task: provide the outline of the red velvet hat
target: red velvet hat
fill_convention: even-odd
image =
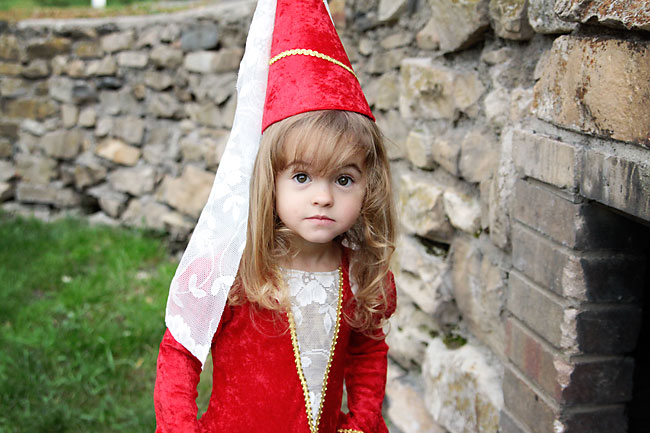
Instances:
[[[323,0],[278,0],[277,2],[266,97],[262,126],[263,131],[271,124],[297,114],[309,111],[329,109],[358,112],[374,119],[356,76],[327,10]]]

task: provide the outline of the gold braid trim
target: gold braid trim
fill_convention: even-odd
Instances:
[[[296,368],[302,386],[309,427],[311,433],[317,433],[323,406],[326,395],[329,372],[331,365],[338,338],[341,313],[343,290],[343,275],[342,270],[339,266],[339,283],[337,311],[337,318],[333,337],[330,349],[329,357],[325,372],[322,388],[322,392],[318,414],[318,417],[314,425],[313,420],[308,387],[302,367],[299,347],[294,319],[291,310],[288,313],[288,318]],[[360,433],[364,433],[356,430],[339,430],[339,432]]]
[[[338,60],[319,52],[309,49],[292,49],[283,52],[271,58],[269,62],[269,66],[273,64],[279,60],[286,57],[296,55],[302,55],[315,57],[324,60],[328,61],[343,68],[357,78],[355,72],[349,67]]]
[[[364,433],[363,431],[352,429],[339,429],[338,428],[337,433]]]

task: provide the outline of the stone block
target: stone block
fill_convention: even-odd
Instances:
[[[443,203],[445,212],[452,226],[469,234],[474,235],[480,232],[480,228],[481,209],[478,197],[474,194],[468,194],[464,192],[448,189],[443,193]]]
[[[438,33],[437,24],[435,17],[429,20],[426,24],[416,35],[416,44],[418,48],[425,50],[437,50],[440,45],[440,37]]]
[[[157,178],[156,170],[152,167],[143,165],[135,167],[122,168],[115,170],[108,174],[108,181],[112,188],[116,191],[129,193],[134,196],[140,196],[153,191],[156,184]]]
[[[27,81],[20,78],[3,77],[2,81],[0,81],[0,95],[4,98],[15,98],[20,96],[24,96],[28,93],[31,88]]]
[[[5,137],[14,140],[18,138],[19,126],[18,122],[11,121],[7,121],[5,118],[0,121],[0,137]]]
[[[406,57],[407,49],[405,48],[400,48],[382,52],[375,50],[366,64],[364,70],[364,72],[372,74],[383,74],[398,69],[402,60]]]
[[[585,153],[584,164],[580,181],[580,191],[583,196],[637,217],[643,220],[650,220],[650,163],[647,155],[648,151],[633,150],[624,152],[614,152],[610,149],[587,148]]]
[[[147,86],[156,90],[161,91],[169,88],[174,84],[174,80],[172,76],[165,72],[150,70],[145,72],[145,79],[144,81]]]
[[[557,0],[555,4],[554,10],[558,17],[563,20],[592,25],[596,23],[610,27],[619,27],[631,30],[650,30],[650,7],[647,2],[634,0]]]
[[[101,157],[121,165],[134,166],[140,158],[141,152],[138,148],[128,145],[121,140],[112,138],[107,138],[100,142],[95,149],[96,154]]]
[[[91,128],[95,126],[97,117],[97,114],[94,108],[90,107],[87,107],[80,111],[78,122],[79,126],[86,128]]]
[[[58,208],[70,208],[78,206],[81,201],[80,195],[70,189],[60,187],[54,184],[32,184],[24,182],[19,182],[16,189],[16,199],[21,202],[26,203],[34,203],[51,205]]]
[[[117,59],[113,56],[109,55],[104,57],[100,60],[92,61],[88,62],[86,72],[88,76],[94,76],[103,77],[114,76],[117,74],[118,68]]]
[[[572,199],[551,187],[542,184],[518,180],[515,186],[515,194],[513,202],[513,216],[518,220],[567,247],[581,251],[605,248],[612,250],[629,250],[638,245],[638,237],[632,221],[617,214],[601,206],[590,203],[582,202],[575,203]]]
[[[39,155],[31,155],[20,153],[15,156],[16,172],[16,176],[26,183],[35,184],[48,184],[52,179],[56,179],[58,175],[57,165],[54,159]]]
[[[10,142],[7,138],[1,137],[0,138],[0,158],[8,158],[12,156],[13,152],[13,147],[11,141]]]
[[[8,34],[0,34],[0,59],[4,60],[15,61],[20,60],[20,52],[21,54],[20,44],[18,40],[14,35]]]
[[[517,223],[513,230],[513,266],[525,274],[534,282],[562,296],[582,301],[601,302],[633,302],[640,297],[639,287],[643,287],[643,274],[637,271],[644,265],[644,258],[639,256],[612,255],[607,253],[599,254],[584,254],[577,251],[568,249],[545,238],[539,234]]]
[[[21,74],[23,67],[20,63],[8,62],[4,62],[0,61],[0,74],[7,76],[18,76]]]
[[[218,105],[220,105],[234,95],[237,77],[235,73],[222,73],[224,74],[212,75],[213,74],[201,76],[195,85],[190,79],[190,84],[191,90],[194,94],[198,102],[212,102]]]
[[[79,190],[98,183],[106,178],[107,170],[93,154],[89,152],[83,154],[78,158],[77,158],[73,173],[75,187]]]
[[[395,313],[390,320],[390,331],[385,339],[390,348],[390,358],[406,369],[420,368],[424,360],[425,351],[433,335],[435,335],[438,329],[431,316],[427,315],[412,302],[408,301],[401,289],[403,282],[398,283],[398,291],[399,305]]]
[[[509,318],[506,322],[506,338],[507,356],[525,375],[560,405],[569,406],[584,404],[607,404],[624,403],[632,398],[634,360],[630,358],[580,359],[582,358],[567,359],[515,319]]]
[[[70,128],[74,127],[77,123],[78,119],[79,110],[77,106],[70,104],[63,104],[61,107],[61,117],[64,128]]]
[[[506,284],[505,273],[497,266],[491,262],[491,258],[483,253],[478,246],[478,241],[462,237],[457,237],[452,245],[451,254],[451,279],[453,287],[453,296],[464,321],[468,326],[471,332],[488,345],[496,353],[501,355],[504,351],[504,334],[503,321],[501,314],[505,307],[505,296]]]
[[[376,92],[374,95],[374,107],[382,110],[386,110],[394,108],[398,108],[399,92],[399,77],[394,73],[386,73],[376,80],[377,86]]]
[[[461,134],[459,130],[438,127],[434,129],[431,149],[434,161],[449,173],[455,176],[459,174],[459,159],[461,147]]]
[[[387,407],[386,411],[391,423],[399,428],[402,433],[447,433],[442,427],[436,423],[428,412],[424,404],[422,384],[418,383],[418,378],[402,375],[398,377],[391,377],[390,372],[386,387]]]
[[[204,51],[192,52],[186,55],[184,61],[184,67],[191,72],[203,73],[205,74],[210,73],[234,71],[237,70],[243,54],[243,49],[239,48],[224,48],[216,52],[210,51]]]
[[[428,0],[433,14],[429,24],[435,31],[435,37],[428,37],[429,41],[437,39],[440,51],[451,52],[466,48],[482,40],[485,32],[489,29],[488,0]],[[431,47],[431,44],[424,44]]]
[[[102,49],[101,44],[96,40],[82,40],[75,43],[73,49],[74,54],[78,57],[82,59],[89,59],[102,57],[104,53]]]
[[[214,181],[214,174],[195,167],[191,165],[187,165],[183,171],[182,175],[176,179],[167,175],[157,193],[158,197],[167,204],[183,213],[193,217],[197,219],[207,200]]]
[[[46,154],[55,158],[69,160],[75,158],[79,153],[84,134],[79,130],[74,129],[72,130],[58,130],[46,133],[40,140],[40,146]]]
[[[101,38],[101,44],[102,48],[105,52],[112,53],[120,51],[127,50],[132,48],[135,41],[135,35],[133,30],[127,30],[127,31],[111,33]]]
[[[30,79],[36,79],[43,78],[47,77],[50,73],[50,69],[47,61],[42,59],[31,60],[27,65],[23,66],[21,74],[23,76]]]
[[[145,68],[148,62],[149,58],[148,54],[146,52],[138,51],[122,51],[117,56],[117,61],[118,65],[124,67],[137,69],[141,69]]]
[[[489,0],[489,13],[496,35],[505,39],[518,40],[528,40],[535,34],[528,21],[527,4],[527,0]]]
[[[386,148],[388,155],[391,160],[399,159],[405,157],[406,140],[409,133],[410,122],[402,118],[397,110],[390,110],[384,114],[380,111],[375,113],[377,124],[384,135]]]
[[[537,134],[520,130],[516,130],[513,135],[513,160],[518,171],[522,174],[542,181],[558,187],[573,190],[577,189],[582,167],[581,162],[580,147],[565,143]]]
[[[66,65],[65,72],[69,77],[77,78],[81,78],[86,77],[87,72],[86,71],[86,63],[82,60],[76,59],[71,61]]]
[[[106,183],[88,190],[89,195],[96,198],[101,209],[109,216],[113,218],[118,218],[125,209],[128,199],[128,195],[111,189]]]
[[[3,160],[0,160],[0,182],[6,182],[12,179],[16,176],[16,168],[12,162]]]
[[[394,33],[386,37],[381,39],[380,46],[385,49],[388,50],[410,45],[412,38],[412,34],[405,32],[397,32],[399,33]]]
[[[8,183],[4,182],[0,182],[0,203],[7,201],[13,198],[15,193],[14,188],[14,186]]]
[[[114,130],[113,132],[116,137],[121,139],[128,143],[139,147],[142,143],[146,127],[146,121],[140,117],[132,116],[125,116],[123,117],[114,118]]]
[[[216,47],[219,41],[219,31],[217,25],[211,22],[204,22],[197,25],[192,26],[183,30],[180,40],[180,45],[184,51],[190,51],[209,50]]]
[[[42,136],[47,132],[47,128],[45,124],[31,119],[25,119],[22,123],[21,121],[20,129],[34,136],[38,136],[38,137]]]
[[[224,122],[223,116],[218,107],[211,103],[205,103],[201,104],[195,103],[189,103],[185,105],[185,109],[190,119],[200,125],[218,128],[223,126]]]
[[[22,119],[26,118],[38,120],[42,120],[55,114],[58,112],[58,104],[49,98],[23,98],[15,100],[9,100],[4,102],[4,116],[11,118],[18,118]]]
[[[650,88],[647,84],[650,80],[650,42],[593,37],[561,36],[554,41],[552,50],[542,70],[541,78],[535,86],[534,111],[539,118],[560,126],[588,134],[650,146],[650,112],[647,108],[647,102],[650,98]]]
[[[425,400],[428,410],[436,421],[451,433],[498,433],[499,414],[503,406],[503,395],[501,389],[501,368],[500,364],[469,343],[457,349],[447,349],[439,338],[432,340],[427,350],[425,363],[422,372],[426,395]]]
[[[423,173],[418,175],[406,172],[399,177],[399,199],[400,219],[407,233],[412,233],[436,241],[447,242],[451,240],[454,230],[445,216],[443,200],[444,187]]]
[[[399,243],[399,251],[397,255],[399,266],[395,271],[395,279],[399,289],[408,295],[422,311],[429,315],[436,316],[444,309],[445,305],[452,301],[450,294],[443,286],[444,277],[449,267],[444,256],[427,250],[421,243],[414,238],[407,236],[401,236]]]
[[[77,104],[81,104],[85,102],[95,101],[97,98],[96,90],[93,84],[82,80],[75,80],[65,77],[54,77],[49,80],[49,95],[54,99],[63,103]]]
[[[71,45],[70,39],[61,37],[50,37],[48,38],[31,40],[27,43],[26,50],[26,54],[30,60],[37,59],[49,59],[57,55],[69,53]]]
[[[528,19],[531,26],[536,33],[548,34],[569,33],[578,26],[577,24],[568,22],[558,17],[554,11],[555,0],[528,0]]]
[[[378,10],[378,18],[380,22],[388,22],[397,20],[402,13],[406,11],[407,5],[407,0],[380,0]]]
[[[515,181],[517,176],[513,159],[513,129],[506,129],[501,136],[499,159],[495,175],[489,184],[488,191],[487,220],[489,228],[489,234],[490,238],[495,245],[502,249],[507,249],[510,243],[511,231],[511,203]]]
[[[150,51],[150,60],[155,66],[167,69],[175,69],[183,63],[183,53],[180,49],[164,45],[157,45]]]
[[[473,115],[476,108],[476,104],[484,91],[484,87],[475,71],[465,71],[452,69],[435,62],[430,58],[410,58],[402,61],[401,68],[400,112],[402,116],[408,118],[440,119],[455,120],[462,112]]]
[[[478,183],[491,177],[495,174],[498,162],[498,153],[494,135],[491,131],[484,129],[476,129],[468,132],[462,140],[458,165],[460,174],[466,181],[473,183]]]
[[[494,90],[487,94],[483,102],[485,115],[488,121],[496,130],[500,130],[505,126],[509,119],[510,103],[510,92],[506,89],[498,85]]]
[[[155,116],[159,118],[175,118],[180,117],[183,112],[183,108],[176,98],[171,93],[155,93],[148,99],[147,111]]]
[[[190,234],[196,225],[196,220],[178,212],[170,211],[163,215],[162,220],[165,229],[170,235],[173,240],[179,240],[183,241],[189,238]]]
[[[435,165],[433,150],[434,137],[428,129],[429,128],[419,128],[410,132],[406,140],[406,151],[408,160],[416,167],[426,169],[433,169]]]
[[[165,226],[164,219],[166,214],[170,211],[168,207],[155,201],[149,197],[145,198],[134,198],[129,201],[127,208],[122,214],[120,220],[126,225],[160,230],[164,230]]]

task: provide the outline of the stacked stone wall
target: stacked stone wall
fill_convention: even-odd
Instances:
[[[650,6],[643,1],[567,0],[329,0],[331,13],[381,129],[387,135],[402,229],[394,266],[400,302],[388,337],[391,348],[386,413],[393,433],[442,432],[566,433],[643,431],[628,422],[631,399],[639,408],[638,334],[648,315],[641,302],[647,276],[650,205]],[[4,209],[49,215],[72,209],[101,222],[143,225],[168,230],[177,240],[187,237],[208,194],[233,117],[235,75],[254,3],[247,1],[223,1],[205,9],[168,16],[109,20],[23,22],[5,27],[0,37],[0,195]]]

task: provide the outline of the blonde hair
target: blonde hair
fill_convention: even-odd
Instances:
[[[292,253],[288,238],[288,230],[279,219],[275,210],[275,176],[294,162],[303,161],[319,174],[328,174],[329,170],[342,166],[355,155],[365,154],[366,192],[358,220],[350,230],[340,237],[353,247],[350,256],[350,275],[359,286],[354,298],[354,315],[345,317],[350,325],[370,335],[380,326],[392,300],[387,290],[390,283],[388,276],[390,260],[394,250],[395,216],[389,164],[381,134],[374,122],[360,114],[346,111],[324,110],[304,113],[287,118],[268,127],[262,137],[251,180],[250,201],[246,246],[240,264],[238,278],[229,296],[229,304],[236,305],[248,301],[258,308],[280,311],[288,311],[290,304],[279,266],[282,260]]]

